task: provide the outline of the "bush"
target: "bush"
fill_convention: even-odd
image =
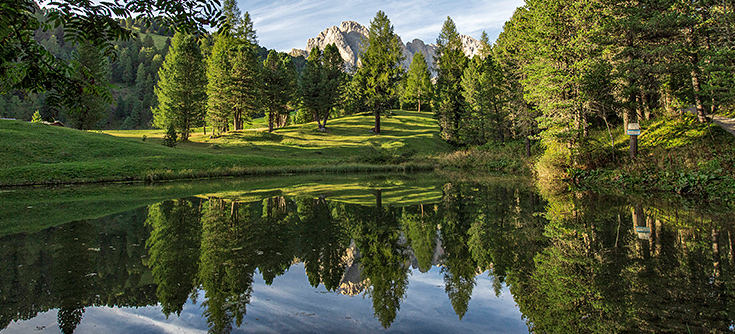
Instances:
[[[161,143],[165,146],[171,147],[175,147],[176,145],[177,138],[177,134],[173,124],[169,124],[167,132],[164,138],[163,139],[163,143]]]

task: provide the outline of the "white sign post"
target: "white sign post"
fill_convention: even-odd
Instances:
[[[639,123],[629,123],[628,126],[627,130],[627,134],[632,136],[636,136],[640,135],[640,128]]]
[[[640,127],[638,123],[629,123],[627,127],[627,133],[630,137],[630,158],[634,158],[637,157],[637,149],[638,143],[637,139],[640,134]]]

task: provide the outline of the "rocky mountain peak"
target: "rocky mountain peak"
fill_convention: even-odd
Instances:
[[[322,50],[328,44],[334,43],[338,48],[342,57],[345,61],[347,70],[355,69],[359,64],[359,57],[358,57],[363,39],[367,39],[369,32],[368,28],[354,21],[343,21],[339,27],[333,26],[321,32],[318,36],[307,41],[306,51],[294,49],[290,52],[293,54],[302,54],[306,56],[312,48],[317,47]],[[405,69],[409,67],[414,54],[421,51],[427,61],[433,76],[437,75],[434,65],[434,58],[436,55],[437,46],[434,44],[427,44],[419,39],[415,39],[404,44],[401,42],[405,59],[402,64]],[[463,45],[463,51],[467,56],[472,57],[480,53],[480,41],[466,35],[460,35]]]

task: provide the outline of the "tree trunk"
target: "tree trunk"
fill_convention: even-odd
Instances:
[[[530,139],[528,135],[525,136],[525,141],[526,155],[527,157],[531,157],[530,143]]]
[[[268,118],[269,118],[268,122],[269,128],[268,132],[273,132],[274,128],[274,118],[275,116],[273,112],[269,112]]]
[[[624,117],[625,129],[624,129],[627,133],[628,125],[631,121],[638,120],[633,116],[636,115],[637,94],[635,91],[631,91],[629,98],[630,105]],[[630,135],[630,150],[629,155],[631,159],[637,157],[638,151],[638,140],[637,136]],[[635,84],[631,83],[631,87]]]
[[[379,134],[380,132],[380,113],[379,111],[375,111],[375,124],[374,133]]]
[[[714,271],[715,277],[719,277],[721,272],[721,267],[720,262],[721,262],[719,242],[719,231],[713,227],[711,233],[711,238],[713,257],[713,264],[715,272]]]
[[[686,40],[692,50],[689,55],[689,59],[691,67],[691,76],[696,109],[697,109],[697,117],[699,122],[702,123],[706,122],[706,114],[701,96],[701,88],[699,72],[699,56],[695,38],[693,28],[685,29]]]

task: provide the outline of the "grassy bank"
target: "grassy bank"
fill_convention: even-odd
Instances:
[[[642,132],[639,138],[639,156],[634,159],[628,158],[629,139],[620,128],[613,133],[616,144],[612,147],[608,133],[597,133],[589,143],[589,150],[584,164],[568,169],[562,173],[568,182],[582,188],[598,189],[606,192],[623,193],[675,194],[701,201],[716,202],[732,202],[735,198],[735,138],[713,123],[699,124],[693,116],[685,115],[671,118],[661,118],[654,120],[641,122]]]
[[[525,141],[521,140],[510,140],[502,144],[494,142],[488,143],[482,146],[462,149],[449,153],[438,156],[436,160],[439,167],[444,173],[475,174],[479,173],[485,176],[489,175],[511,175],[529,177],[533,175],[533,167],[536,160],[542,152],[540,146],[536,143],[531,146],[531,157],[526,156]]]
[[[369,132],[374,120],[371,115],[359,115],[330,120],[327,133],[317,131],[314,123],[291,126],[271,132],[249,130],[234,132],[213,139],[198,131],[190,140],[171,148],[160,145],[163,133],[159,130],[91,132],[16,121],[0,121],[0,144],[4,149],[0,154],[0,186],[19,185],[186,179],[231,176],[326,172],[382,172],[423,170],[432,169],[434,165],[432,158],[450,151],[450,147],[438,138],[438,126],[430,114],[400,111],[396,111],[393,116],[383,118],[380,136]]]

